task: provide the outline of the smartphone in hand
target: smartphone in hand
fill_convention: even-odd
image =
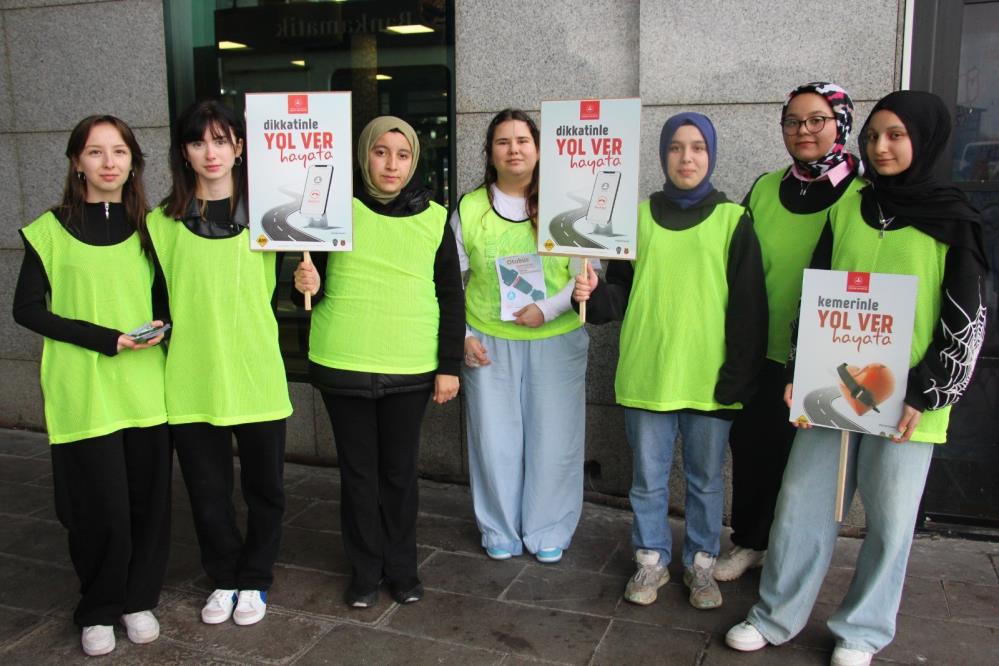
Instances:
[[[125,334],[137,342],[146,342],[166,332],[171,328],[171,324],[167,323],[160,327],[154,327],[151,322],[143,325]]]

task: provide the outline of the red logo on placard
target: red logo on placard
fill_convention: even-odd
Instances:
[[[300,94],[288,95],[288,114],[304,114],[308,113],[308,95]]]
[[[584,100],[580,102],[580,120],[598,120],[600,116],[600,100]]]
[[[870,288],[870,273],[862,272],[849,272],[847,280],[847,292],[855,292],[868,293]]]

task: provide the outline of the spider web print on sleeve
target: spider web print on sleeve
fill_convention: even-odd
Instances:
[[[924,393],[929,397],[930,409],[938,409],[956,402],[968,386],[977,357],[984,340],[986,316],[986,309],[979,299],[979,306],[973,318],[951,297],[949,291],[945,290],[946,297],[964,317],[967,323],[958,331],[951,331],[946,322],[942,322],[944,336],[949,342],[948,346],[939,352],[939,359],[950,375],[947,383],[938,386],[936,380],[931,380],[931,385]]]

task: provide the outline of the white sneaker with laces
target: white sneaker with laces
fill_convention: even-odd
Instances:
[[[265,616],[266,610],[266,602],[267,594],[265,591],[253,590],[240,590],[238,594],[238,602],[233,613],[233,619],[236,624],[242,626],[252,625],[260,621]]]
[[[131,642],[137,644],[143,644],[153,642],[159,637],[160,629],[158,621],[151,611],[147,610],[122,615],[121,620],[127,630],[128,637]]]
[[[208,598],[201,612],[202,621],[207,624],[218,624],[226,622],[232,615],[237,596],[237,590],[231,589],[216,589]]]
[[[629,602],[641,605],[649,605],[656,601],[658,589],[668,583],[670,576],[667,567],[660,563],[660,555],[658,551],[643,549],[637,549],[635,555],[635,561],[639,565],[633,577],[628,581],[625,592],[624,597]]]
[[[867,666],[872,663],[873,653],[864,651],[837,646],[832,653],[831,666]]]
[[[730,581],[739,578],[748,570],[762,566],[766,552],[738,546],[734,546],[719,558],[712,573],[716,581]]]
[[[768,645],[768,641],[762,635],[757,628],[747,621],[744,621],[730,628],[725,637],[725,641],[728,646],[736,650],[747,652],[759,650]]]
[[[115,646],[115,637],[113,627],[108,625],[95,625],[82,628],[81,640],[82,648],[86,655],[91,656],[98,656],[107,654],[114,650]]]

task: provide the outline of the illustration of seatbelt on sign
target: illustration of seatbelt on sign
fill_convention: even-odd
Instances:
[[[844,397],[856,413],[861,416],[869,410],[880,413],[877,405],[883,402],[894,393],[895,387],[894,375],[888,367],[879,363],[873,363],[866,366],[862,369],[843,363],[836,368],[841,383],[839,388]]]
[[[545,298],[545,293],[534,288],[532,284],[515,270],[500,265],[499,267],[503,282],[507,286],[513,288],[530,297],[534,302]]]

